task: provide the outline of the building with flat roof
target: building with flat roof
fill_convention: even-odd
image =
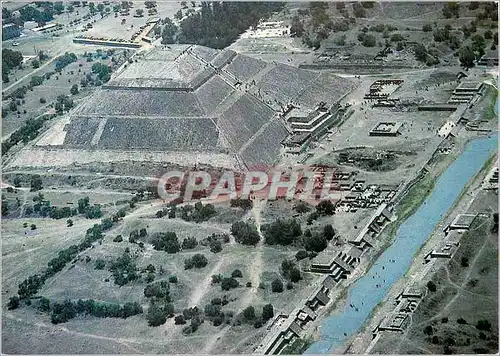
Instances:
[[[489,51],[484,54],[480,59],[477,64],[483,66],[485,66],[498,67],[499,63],[498,56],[498,51],[496,50],[492,50],[494,51]]]
[[[402,123],[394,122],[379,122],[369,133],[370,136],[396,136],[400,134],[402,133],[400,131],[403,125]]]

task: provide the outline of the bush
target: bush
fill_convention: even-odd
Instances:
[[[168,279],[170,283],[178,283],[178,279],[177,276],[173,275],[169,276],[169,279]]]
[[[122,235],[117,235],[113,240],[113,242],[118,242],[118,243],[123,241]]]
[[[221,251],[222,251],[222,243],[220,241],[216,240],[211,240],[209,244],[210,248],[210,251],[213,253],[217,253]]]
[[[428,335],[432,335],[433,334],[433,330],[432,326],[429,325],[425,327],[424,330],[424,334]]]
[[[283,292],[283,283],[280,279],[276,279],[271,283],[272,291],[272,292],[279,293]]]
[[[468,258],[464,257],[462,257],[461,260],[461,266],[464,267],[468,267],[469,265],[469,263]]]
[[[457,323],[460,324],[467,324],[466,320],[462,318],[458,318],[460,319],[457,319]]]
[[[258,319],[259,320],[256,320],[254,324],[254,328],[258,328],[262,327],[262,320]]]

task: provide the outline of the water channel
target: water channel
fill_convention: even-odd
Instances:
[[[415,213],[406,220],[398,229],[393,243],[376,261],[366,274],[349,287],[347,300],[345,305],[325,319],[321,327],[321,334],[320,339],[312,344],[304,353],[308,354],[331,353],[345,342],[351,335],[358,332],[376,305],[381,302],[393,284],[405,274],[411,264],[414,255],[434,229],[438,223],[446,214],[467,184],[481,169],[492,153],[497,150],[498,141],[497,133],[470,141],[464,151],[437,180],[434,189]]]

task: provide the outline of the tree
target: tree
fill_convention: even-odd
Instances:
[[[335,211],[335,207],[331,201],[329,200],[322,200],[316,207],[316,211],[321,215],[333,215]],[[363,36],[366,37],[367,35]]]
[[[154,327],[159,326],[165,323],[166,321],[166,314],[164,310],[160,307],[158,305],[151,303],[148,309],[148,311],[146,317],[148,321],[148,325]]]
[[[232,277],[228,278],[223,278],[221,282],[221,286],[222,290],[226,290],[226,291],[231,289],[236,288],[239,286],[239,282],[234,278]]]
[[[475,55],[471,48],[467,46],[465,46],[460,49],[459,54],[459,59],[462,66],[466,68],[472,68],[474,65]]]
[[[31,76],[30,84],[32,87],[42,85],[43,83],[43,77],[39,76],[33,76],[32,78]]]
[[[248,306],[248,307],[244,309],[243,314],[245,319],[247,320],[251,320],[255,319],[255,310],[253,306]]]
[[[162,39],[161,43],[164,44],[168,44],[175,43],[175,36],[178,30],[177,26],[173,23],[171,19],[167,17],[167,18],[163,19],[165,24],[162,33]]]
[[[431,32],[432,30],[432,25],[429,23],[425,24],[424,24],[422,28],[422,31],[425,32]]]
[[[415,45],[414,50],[415,57],[418,61],[423,62],[425,62],[427,59],[427,51],[424,45],[419,43]]]
[[[264,322],[274,317],[274,313],[273,306],[270,304],[265,304],[262,311],[262,318]]]
[[[231,232],[235,238],[235,241],[241,244],[248,245],[255,245],[260,241],[260,237],[255,226],[248,223],[241,221],[239,221],[232,224],[231,228]]]
[[[280,280],[282,279],[276,279],[271,283],[272,291],[272,292],[279,293],[283,292],[283,282]]]
[[[174,18],[178,19],[176,20],[181,20],[183,16],[182,11],[183,10],[178,10],[178,11],[174,16]]]
[[[196,254],[189,258],[184,261],[184,268],[186,269],[197,268],[201,268],[205,267],[208,263],[208,261],[206,257],[202,254]]]
[[[95,262],[95,269],[98,270],[102,270],[104,269],[106,264],[104,260],[101,259],[97,259]]]
[[[235,269],[231,274],[231,277],[236,278],[241,278],[243,277],[242,273],[239,269]]]
[[[265,224],[262,228],[265,239],[265,243],[269,245],[273,245],[278,244],[283,246],[292,244],[302,234],[302,230],[299,223],[295,219],[291,219],[285,220],[277,219],[276,221],[270,224]]]
[[[36,59],[35,58],[32,62],[32,65],[34,69],[36,69],[40,67],[40,61]]]
[[[428,291],[435,292],[437,289],[436,284],[432,281],[428,281],[427,284],[427,288],[430,290]]]
[[[68,219],[67,222],[67,227],[72,227],[73,225],[74,224],[72,219]]]
[[[290,35],[293,37],[301,37],[303,34],[305,30],[303,24],[298,15],[295,15],[292,19],[290,31]]]
[[[38,309],[43,312],[47,312],[50,311],[50,300],[44,297],[41,297],[38,304]]]
[[[175,325],[181,325],[186,324],[186,322],[184,317],[181,313],[180,315],[175,316],[174,321]]]
[[[324,226],[323,231],[323,236],[329,241],[333,239],[334,236],[335,238],[336,233],[332,225],[330,224],[328,224]]]
[[[492,330],[492,326],[490,322],[488,320],[482,319],[480,321],[479,319],[476,325],[477,330],[490,331]]]
[[[320,252],[324,250],[328,246],[328,242],[325,236],[317,233],[315,233],[310,237],[304,238],[304,248],[308,251]]]
[[[76,84],[75,84],[71,87],[70,92],[72,95],[76,95],[79,91],[78,89],[78,85]]]
[[[442,13],[445,18],[450,18],[454,17],[459,18],[459,14],[460,6],[458,3],[454,2],[448,2],[443,5]]]
[[[20,300],[19,296],[16,295],[9,298],[9,301],[7,305],[8,310],[13,310],[18,308],[20,304]]]
[[[193,237],[187,237],[189,238],[185,238],[182,243],[182,249],[191,249],[195,248],[198,244],[198,241]]]

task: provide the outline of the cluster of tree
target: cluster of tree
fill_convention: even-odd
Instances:
[[[198,246],[198,242],[196,238],[192,237],[188,237],[188,238],[183,239],[182,244],[182,249],[184,250],[189,249],[193,249],[197,247]]]
[[[77,57],[75,53],[71,53],[67,52],[65,54],[60,56],[55,59],[55,70],[61,72],[63,68],[64,68],[68,65],[76,61],[77,61]]]
[[[165,323],[168,317],[173,317],[175,312],[174,307],[172,303],[165,303],[151,302],[147,312],[146,317],[149,326],[153,326],[154,327],[159,326]]]
[[[429,66],[434,65],[439,63],[438,54],[436,49],[427,49],[424,44],[418,43],[414,46],[413,51],[414,49],[414,55],[417,60],[424,63]]]
[[[168,253],[175,253],[179,252],[181,247],[178,239],[175,232],[169,232],[156,234],[155,235],[152,240],[152,243],[155,250],[165,251]]]
[[[294,283],[300,281],[302,278],[300,271],[292,260],[290,260],[286,259],[282,261],[281,268],[282,275],[283,275],[285,279],[289,280]]]
[[[248,199],[244,199],[239,198],[235,199],[231,199],[230,204],[231,207],[238,207],[246,211],[252,209],[253,205],[253,204],[252,200]]]
[[[268,17],[271,13],[281,10],[283,6],[283,3],[263,2],[256,3],[240,2],[202,2],[201,7],[201,11],[195,13],[183,20],[180,26],[180,32],[177,38],[178,43],[184,43],[197,44],[215,48],[225,48],[235,40],[242,33],[252,26],[255,27],[260,19]]]
[[[125,251],[122,256],[119,257],[114,261],[110,264],[109,270],[112,274],[114,279],[114,283],[120,286],[126,285],[126,284],[139,278],[137,271],[137,267],[135,262],[128,252]]]
[[[172,44],[176,42],[176,37],[178,30],[177,26],[175,25],[171,19],[167,17],[163,21],[164,26],[161,34],[162,38],[162,39],[161,43],[165,45],[168,44]]]
[[[215,208],[212,204],[208,204],[204,205],[200,202],[197,202],[194,206],[190,205],[185,205],[180,208],[180,216],[183,220],[188,221],[194,221],[198,223],[208,220],[216,214]]]
[[[97,76],[101,82],[105,83],[109,81],[111,76],[111,68],[108,66],[98,62],[92,65],[92,72],[97,75]]]
[[[309,252],[318,253],[324,250],[328,245],[328,241],[332,240],[335,235],[335,231],[334,231],[332,226],[328,224],[324,227],[322,232],[311,232],[309,229],[305,231],[302,241],[305,250]]]
[[[494,2],[485,2],[481,4],[484,6],[482,11],[477,13],[475,18],[479,21],[485,20],[489,18],[492,21],[498,22],[498,8],[496,3]],[[480,4],[478,3],[476,2],[476,4]]]
[[[214,298],[216,299],[212,299],[211,303],[204,306],[204,314],[207,319],[211,321],[212,321],[213,326],[218,326],[224,323],[226,317],[225,313],[221,311],[221,306],[227,304],[227,300],[226,298],[223,302],[220,298]]]
[[[78,213],[84,215],[88,219],[95,219],[100,218],[102,217],[102,213],[100,205],[96,204],[95,204],[91,206],[89,203],[89,197],[85,197],[78,200]]]
[[[6,154],[12,147],[16,146],[19,142],[27,143],[29,142],[38,136],[45,122],[53,118],[55,115],[48,114],[35,118],[30,118],[17,130],[12,133],[9,138],[2,142],[2,155]]]
[[[204,321],[203,314],[201,310],[197,307],[195,305],[195,307],[184,309],[182,315],[184,320],[191,320],[190,325],[183,328],[183,333],[186,335],[196,332],[199,327]]]
[[[294,206],[294,210],[298,213],[301,214],[309,212],[311,210],[311,206],[307,203],[303,201],[301,201]]]
[[[36,4],[38,8],[31,6],[25,6],[19,9],[20,14],[20,18],[21,24],[28,21],[35,21],[40,25],[44,25],[44,24],[53,20],[55,11],[60,11],[62,4],[58,4],[56,8],[54,8],[55,4],[50,2],[40,2]],[[64,5],[62,8],[64,9]]]
[[[208,263],[208,261],[206,257],[202,254],[196,254],[191,257],[184,260],[184,269],[201,268],[205,267]]]
[[[313,221],[318,219],[319,217],[324,216],[330,216],[334,214],[335,212],[335,207],[333,203],[329,200],[322,200],[316,207],[316,211],[312,212],[308,217],[307,222],[308,225],[311,225]]]
[[[272,223],[262,226],[262,231],[265,239],[265,243],[269,245],[276,245],[276,244],[285,246],[293,243],[302,235],[302,231],[299,223],[294,219],[283,220],[279,219]]]
[[[365,8],[362,4],[356,2],[352,4],[354,16],[357,18],[362,18],[366,17],[366,13]]]
[[[255,225],[243,221],[239,221],[232,224],[231,229],[231,233],[235,238],[235,242],[246,245],[256,245],[260,241],[260,237]]]
[[[144,290],[144,294],[146,298],[152,298],[156,301],[162,301],[169,302],[171,301],[170,296],[170,291],[169,282],[165,281],[160,281],[158,282],[152,283],[147,285]]]
[[[140,239],[138,238],[143,238],[147,236],[147,232],[146,228],[142,228],[139,230],[134,230],[130,232],[129,237],[129,242],[132,243],[138,243],[136,242]]]
[[[18,67],[22,63],[23,57],[21,52],[3,48],[2,51],[2,80],[4,83],[8,83],[9,79],[8,75],[12,69]]]
[[[360,41],[363,46],[366,47],[374,47],[376,44],[376,38],[374,35],[365,33],[364,32],[360,32],[357,37],[358,41]]]
[[[42,305],[42,309],[48,309],[52,311],[51,318],[51,322],[54,324],[64,323],[74,318],[79,315],[85,314],[100,318],[127,318],[131,316],[137,315],[143,312],[141,305],[137,302],[128,302],[122,306],[118,304],[98,302],[91,299],[89,300],[83,300],[79,299],[76,303],[66,299],[63,303],[54,303],[50,306],[46,301]]]
[[[63,115],[64,111],[68,112],[74,105],[73,99],[66,95],[61,95],[56,98],[56,102],[55,103],[54,108],[59,115]]]

